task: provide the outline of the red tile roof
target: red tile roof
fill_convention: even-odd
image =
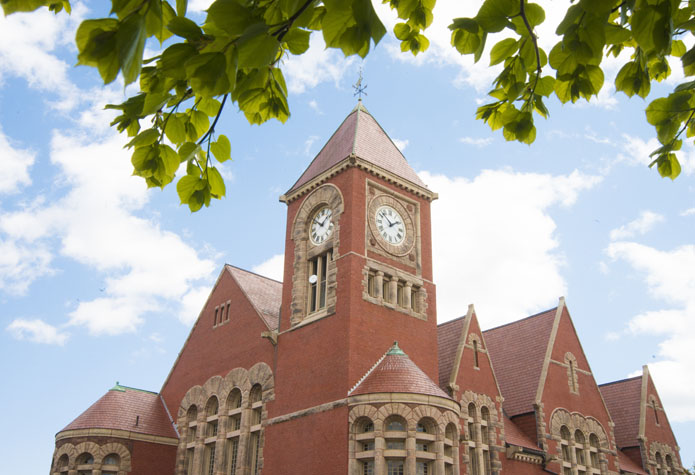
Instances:
[[[438,325],[437,330],[437,336],[439,368],[439,386],[446,390],[449,383],[451,372],[453,368],[459,341],[461,336],[466,316]]]
[[[282,291],[282,283],[277,281],[230,265],[226,265],[227,268],[271,330],[277,330],[279,325],[279,319]]]
[[[527,448],[541,452],[542,450],[538,445],[525,434],[521,430],[514,422],[505,415],[504,416],[504,420],[505,440],[507,444]]]
[[[349,395],[357,395],[375,393],[393,392],[421,394],[441,397],[451,399],[448,395],[433,382],[395,343],[389,350],[357,384],[349,393]]]
[[[605,384],[599,386],[600,390],[615,426],[614,431],[616,442],[619,448],[638,446],[638,442],[640,411],[642,376]]]
[[[648,475],[647,471],[644,471],[642,467],[637,464],[625,454],[618,450],[617,453],[619,462],[619,466],[621,473],[624,471],[632,474],[643,475]]]
[[[491,359],[504,401],[504,409],[510,417],[525,413],[532,412],[544,360],[556,311],[556,307],[533,316],[483,332],[488,351]]]
[[[301,176],[288,192],[292,192],[353,154],[358,157],[411,182],[421,187],[427,187],[408,164],[404,156],[377,122],[360,102],[341,124]]]
[[[110,390],[60,432],[71,430],[100,428],[98,429],[115,429],[157,436],[177,438],[178,436],[170,420],[160,396],[156,393],[136,389],[118,385]]]

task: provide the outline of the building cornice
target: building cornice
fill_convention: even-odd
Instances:
[[[149,442],[165,445],[178,446],[179,442],[179,438],[166,437],[140,433],[125,430],[115,429],[93,428],[87,429],[76,429],[63,431],[56,434],[55,438],[56,442],[69,438],[84,437],[110,437],[122,439]]]
[[[412,193],[428,201],[433,201],[438,198],[438,194],[411,182],[353,154],[351,154],[329,169],[318,175],[305,184],[283,195],[279,199],[280,201],[288,204],[303,196],[324,183],[329,179],[349,168],[358,168],[384,180],[387,182]]]

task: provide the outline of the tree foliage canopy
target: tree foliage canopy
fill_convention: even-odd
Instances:
[[[344,54],[365,57],[387,32],[369,0],[216,0],[209,8],[202,26],[187,17],[187,0],[176,0],[175,5],[166,0],[113,0],[110,17],[84,20],[77,30],[78,64],[95,67],[107,85],[121,74],[126,85],[139,81],[139,92],[122,103],[105,106],[120,112],[111,125],[132,138],[126,146],[131,149],[134,174],[143,178],[149,187],[164,187],[173,181],[182,163],[187,173],[176,184],[181,203],[196,211],[225,195],[225,183],[215,165],[231,159],[231,141],[214,129],[225,106],[230,100],[243,112],[250,123],[259,124],[273,118],[285,123],[290,114],[281,60],[287,55],[301,55],[309,49],[311,33],[320,31],[327,47],[340,49]],[[695,48],[685,46],[695,32],[695,0],[580,0],[573,3],[555,30],[560,39],[547,53],[539,46],[534,29],[545,21],[544,8],[527,0],[484,0],[475,18],[454,18],[450,26],[452,46],[460,53],[481,60],[489,34],[505,33],[489,50],[490,65],[503,64],[489,94],[493,101],[478,108],[475,115],[494,130],[501,129],[505,139],[531,144],[536,137],[535,116],[549,116],[543,100],[554,94],[562,103],[588,100],[598,94],[604,82],[603,59],[607,54],[626,59],[615,79],[615,88],[629,96],[647,97],[653,81],[661,81],[670,75],[670,57],[679,59],[686,77],[695,76]],[[695,137],[695,79],[678,85],[670,95],[653,100],[646,109],[646,120],[655,127],[661,146],[651,154],[660,176],[675,179],[681,171],[677,154],[684,138]],[[403,52],[420,53],[430,46],[422,32],[432,23],[435,0],[385,0],[400,18],[393,31]],[[0,0],[5,15],[45,7],[55,12],[70,11],[70,0]],[[146,41],[153,37],[167,47],[155,58],[143,58]]]

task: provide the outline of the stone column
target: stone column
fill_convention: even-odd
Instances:
[[[434,475],[445,475],[444,450],[443,434],[437,434],[437,438],[434,443],[434,449],[436,454],[436,458],[434,462]]]
[[[412,287],[412,283],[410,282],[406,282],[404,288],[404,307],[408,309],[411,309],[412,305],[411,298]]]
[[[382,474],[386,472],[386,465],[384,455],[385,445],[385,441],[382,430],[375,432],[374,447],[374,469],[376,474]]]
[[[397,304],[397,288],[398,280],[396,276],[392,277],[389,283],[389,297],[388,301],[393,304]]]
[[[377,271],[375,277],[375,297],[378,299],[383,299],[383,283],[384,273],[381,271]]]

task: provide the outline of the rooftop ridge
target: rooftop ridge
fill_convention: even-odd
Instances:
[[[543,314],[557,310],[558,306],[556,306],[551,308],[523,318],[494,327],[484,330],[483,333],[489,332],[495,330],[522,322],[539,316]]]
[[[465,315],[458,317],[448,321],[438,324],[437,323],[437,328],[440,328],[451,323],[459,321],[466,318],[467,316],[468,315]]]
[[[155,395],[159,395],[159,393],[152,391],[122,385],[117,381],[114,387],[108,390],[111,391],[115,391],[124,392],[127,390],[131,390]]]
[[[282,281],[266,276],[253,271],[236,266],[232,264],[225,263],[224,265],[228,267],[242,271],[271,281],[281,284],[283,283]]]
[[[643,375],[640,375],[632,377],[609,382],[598,384],[599,388],[600,387],[621,383],[622,383],[635,380],[640,379],[644,376]]]
[[[347,395],[349,396],[375,369],[385,358],[389,354],[393,347],[390,347],[376,362],[358,381],[348,392]]]

